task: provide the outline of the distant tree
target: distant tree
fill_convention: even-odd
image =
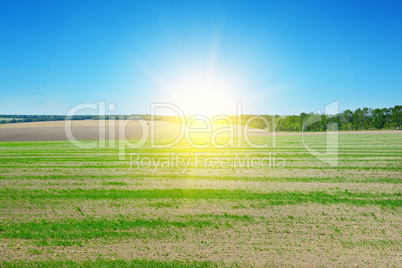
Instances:
[[[394,129],[401,129],[402,123],[402,106],[399,106],[397,105],[393,108],[391,108],[391,117],[390,115],[391,121],[391,127]]]
[[[383,127],[384,123],[384,117],[383,112],[382,110],[377,108],[373,112],[373,129],[381,129]]]
[[[320,123],[320,129],[321,131],[325,131],[327,127],[327,117],[324,113],[322,116],[321,114]]]
[[[354,129],[356,130],[363,129],[364,125],[364,111],[362,109],[358,108],[359,109],[356,109],[353,115],[353,121]]]
[[[353,112],[350,110],[345,110],[343,113],[343,118],[345,122],[344,127],[343,129],[348,130],[352,129],[353,125],[352,126],[353,116]]]

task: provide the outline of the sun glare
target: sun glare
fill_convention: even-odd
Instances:
[[[234,63],[228,64],[220,54],[219,45],[220,35],[218,32],[215,37],[211,37],[211,43],[209,47],[206,51],[188,51],[171,55],[171,59],[160,63],[158,67],[144,65],[140,64],[145,73],[152,79],[159,92],[155,99],[162,103],[170,103],[180,108],[185,116],[200,115],[208,116],[219,115],[231,115],[236,114],[237,100],[245,100],[244,83],[245,72],[240,72],[239,67]]]
[[[174,83],[169,91],[170,98],[175,104],[181,108],[186,115],[196,115],[198,114],[208,116],[222,114],[228,114],[233,113],[236,103],[235,91],[227,79],[210,78],[203,76],[192,75],[190,76],[183,77]]]

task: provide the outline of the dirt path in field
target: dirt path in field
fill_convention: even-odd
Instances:
[[[0,125],[0,141],[56,141],[71,140],[68,137],[68,129],[72,130],[70,136],[77,140],[126,139],[139,139],[143,138],[150,139],[175,139],[182,134],[185,127],[179,124],[162,121],[155,121],[154,126],[148,122],[143,120],[121,121],[117,120],[112,122],[101,120],[81,120],[79,121],[71,121],[71,127],[66,127],[66,121],[60,121],[19,123]],[[258,129],[240,127],[236,125],[231,126],[222,124],[211,125],[211,129],[206,130],[205,126],[195,125],[191,126],[190,134],[192,138],[210,138],[212,133],[219,133],[217,137],[228,137],[229,135],[233,137],[242,136],[256,136],[260,137],[273,135],[273,133]],[[343,135],[346,134],[402,134],[402,131],[394,130],[392,131],[346,131],[338,132]],[[277,132],[276,136],[296,136],[301,135],[301,132]],[[303,135],[325,135],[327,132],[310,132]],[[196,133],[199,128],[201,133]]]

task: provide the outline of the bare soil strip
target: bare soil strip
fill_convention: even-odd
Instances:
[[[77,121],[71,121],[71,132],[76,140],[98,140],[103,130],[106,138],[113,137],[119,139],[119,133],[124,134],[124,139],[139,139],[143,137],[142,132],[145,128],[150,128],[150,123],[146,121],[137,121],[133,120],[128,123],[117,120],[110,127],[108,121],[100,120],[81,120]],[[0,141],[59,141],[68,140],[65,129],[65,121],[51,121],[47,122],[16,123],[0,125]],[[174,139],[179,136],[181,124],[161,121],[155,121],[155,134],[152,138],[159,139]],[[377,131],[342,131],[338,134],[402,134],[401,130],[379,130]],[[264,130],[251,128],[246,130],[247,136],[255,136],[260,137],[273,136],[273,133]],[[278,132],[274,134],[279,136],[300,136],[301,132]],[[308,132],[303,134],[309,136],[314,135],[327,135],[327,132]],[[227,129],[229,125],[214,125],[212,131],[223,129]],[[243,126],[238,132],[236,124],[233,135],[237,137],[238,133],[244,134]],[[147,132],[147,137],[151,137],[151,133],[149,129]],[[224,136],[228,134],[223,133],[219,135]],[[211,134],[206,134],[205,137]]]

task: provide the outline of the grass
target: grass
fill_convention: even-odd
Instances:
[[[33,180],[54,180],[62,182],[67,179],[72,179],[85,181],[88,180],[98,180],[101,185],[120,186],[128,185],[128,183],[119,181],[106,181],[104,180],[117,179],[128,179],[132,180],[137,179],[149,179],[153,178],[158,179],[165,179],[172,180],[179,179],[184,177],[189,180],[195,180],[200,179],[224,181],[234,181],[279,182],[321,182],[343,183],[347,182],[354,183],[389,183],[398,184],[402,183],[401,179],[394,177],[389,177],[371,178],[367,177],[359,178],[331,177],[279,177],[251,176],[211,175],[206,174],[202,176],[198,175],[180,174],[151,174],[135,174],[113,175],[102,174],[98,175],[80,175],[74,174],[74,176],[70,175],[31,175],[5,176],[0,175],[0,180],[22,180],[26,181]]]
[[[402,193],[375,193],[361,192],[337,191],[333,193],[322,191],[301,192],[299,191],[286,191],[266,193],[255,193],[242,190],[214,190],[208,189],[204,190],[194,189],[166,189],[162,190],[158,189],[146,190],[123,190],[113,189],[109,190],[101,189],[85,189],[63,190],[26,190],[0,189],[0,196],[4,201],[8,198],[13,199],[28,199],[32,202],[37,199],[41,200],[48,199],[88,199],[92,200],[97,199],[157,199],[215,199],[238,200],[263,200],[269,205],[276,205],[297,204],[309,202],[323,204],[337,204],[341,203],[355,205],[376,205],[396,207],[402,206]]]
[[[352,266],[397,266],[400,253],[402,200],[401,182],[402,158],[402,134],[357,134],[339,136],[339,166],[329,166],[306,152],[298,136],[279,136],[276,145],[265,150],[246,147],[202,150],[194,150],[183,143],[167,150],[154,150],[147,145],[140,150],[126,149],[126,153],[139,153],[156,161],[164,159],[172,153],[185,157],[204,151],[206,157],[227,157],[230,164],[235,161],[234,153],[245,154],[258,158],[273,156],[285,163],[281,166],[262,167],[234,167],[195,168],[193,160],[186,173],[180,168],[165,168],[154,171],[154,167],[130,168],[129,158],[121,162],[118,158],[118,141],[115,148],[79,149],[67,142],[0,142],[0,237],[2,241],[1,267],[175,267],[270,266],[304,266],[302,259],[310,261],[312,266],[332,266],[339,260]],[[325,151],[325,136],[307,136],[308,143],[315,149]],[[258,138],[260,142],[267,138]]]
[[[0,226],[0,237],[27,239],[40,241],[39,245],[45,246],[50,245],[71,245],[76,244],[81,245],[83,240],[98,238],[125,237],[148,238],[159,237],[159,238],[172,234],[162,229],[179,228],[186,228],[190,227],[197,228],[202,228],[213,224],[208,220],[187,219],[180,221],[172,221],[157,219],[128,219],[124,217],[110,219],[98,218],[84,219],[80,220],[76,219],[64,219],[56,222],[43,220],[36,222],[17,223]],[[158,233],[154,233],[149,229],[158,229]]]
[[[126,260],[96,259],[98,260],[76,261],[71,260],[61,261],[20,261],[0,262],[0,266],[9,268],[24,267],[33,267],[37,268],[46,267],[56,267],[54,268],[65,267],[77,268],[86,267],[118,267],[123,268],[128,267],[161,268],[183,268],[192,267],[196,268],[213,267],[222,267],[224,265],[206,261],[202,262],[188,261],[161,261],[140,259]]]

